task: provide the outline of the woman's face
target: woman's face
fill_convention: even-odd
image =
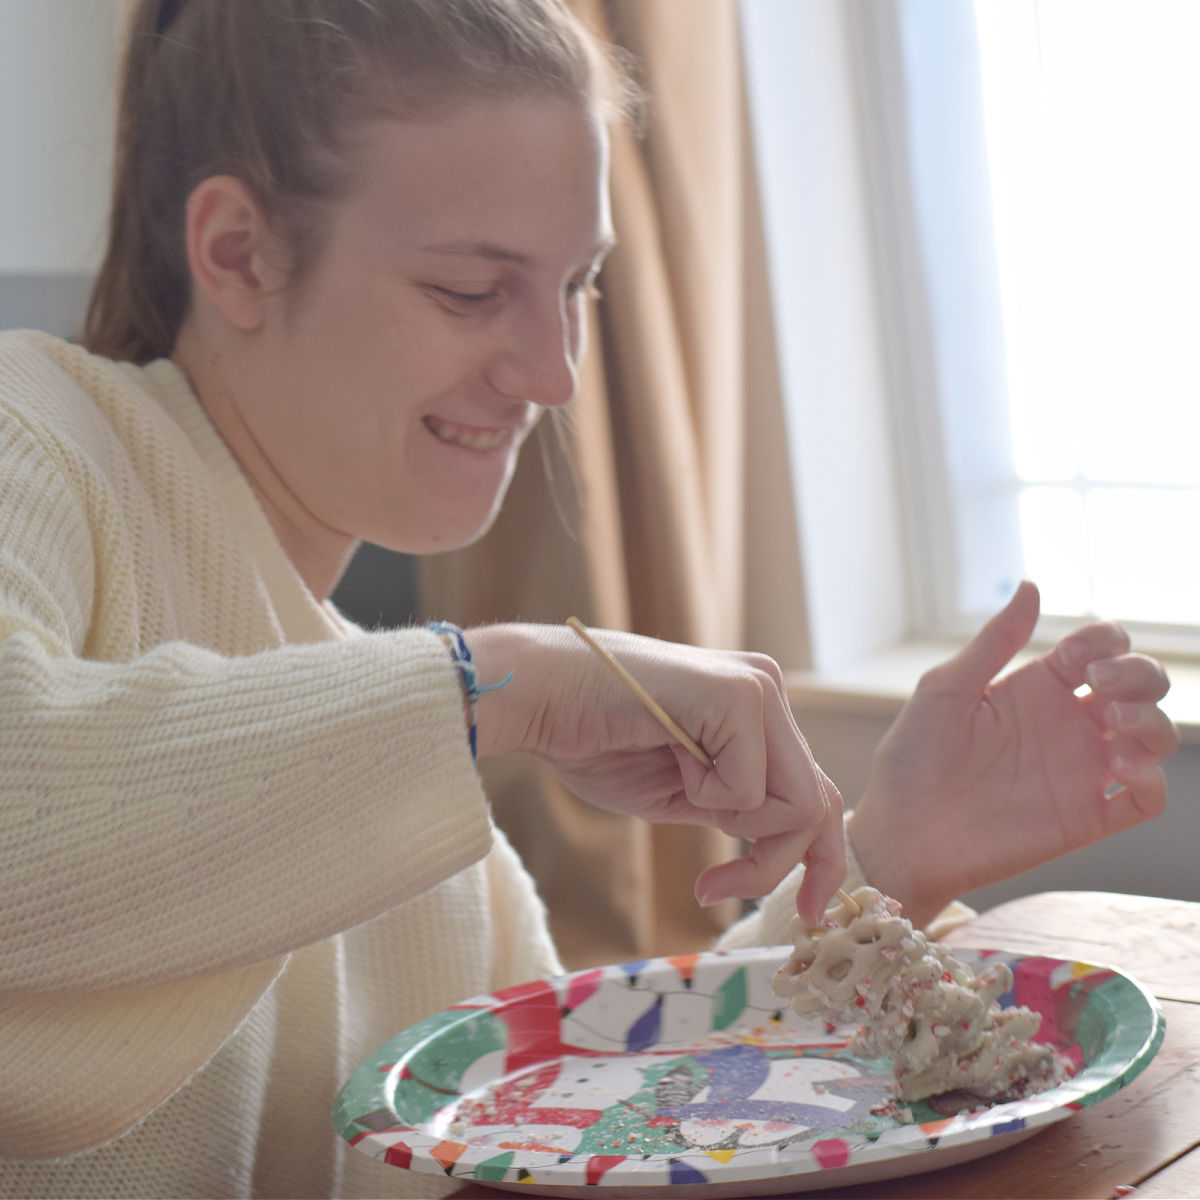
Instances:
[[[464,103],[418,119],[378,118],[365,127],[355,151],[358,177],[351,193],[332,207],[327,239],[316,261],[297,283],[271,296],[247,374],[234,387],[238,421],[255,445],[251,482],[273,516],[311,525],[317,544],[335,533],[413,553],[441,551],[468,544],[491,526],[512,474],[518,450],[544,408],[563,405],[574,395],[589,287],[612,237],[607,191],[607,139],[601,124],[564,101],[540,97]]]

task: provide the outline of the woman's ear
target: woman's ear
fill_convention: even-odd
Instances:
[[[242,181],[232,176],[209,176],[193,189],[186,203],[186,247],[195,296],[204,298],[237,329],[246,332],[256,329],[264,320],[267,299],[282,286],[282,247],[269,228],[259,204]]]

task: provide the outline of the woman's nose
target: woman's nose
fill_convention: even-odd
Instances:
[[[513,333],[510,343],[492,362],[489,381],[502,393],[545,407],[560,407],[574,398],[578,381],[578,361],[582,346],[568,314],[560,310],[554,314],[546,314],[540,321],[527,323]]]

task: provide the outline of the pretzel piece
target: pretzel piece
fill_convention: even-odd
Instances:
[[[859,1024],[847,1047],[858,1056],[891,1058],[899,1097],[912,1101],[958,1088],[986,1097],[1028,1094],[1055,1085],[1070,1072],[1066,1062],[1052,1048],[1029,1041],[1040,1027],[1041,1016],[1026,1007],[1001,1010],[996,999],[1012,987],[1012,972],[1004,962],[993,962],[976,976],[946,948],[931,942],[903,916],[900,904],[871,887],[862,887],[852,894],[856,909],[844,902],[828,911],[821,929],[809,930],[797,916],[791,926],[794,949],[773,980],[774,991],[802,1015],[818,1015],[839,1024]]]

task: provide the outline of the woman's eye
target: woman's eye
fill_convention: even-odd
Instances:
[[[500,293],[496,288],[478,292],[459,290],[435,285],[431,290],[439,300],[452,307],[464,310],[471,310],[483,307],[497,299]]]

